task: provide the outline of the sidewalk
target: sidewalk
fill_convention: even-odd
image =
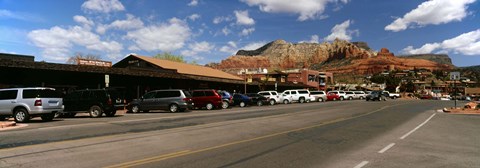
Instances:
[[[0,121],[0,130],[4,128],[15,126],[17,124],[13,121]]]

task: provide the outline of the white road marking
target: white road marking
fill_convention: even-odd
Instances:
[[[401,137],[400,138],[400,139],[404,139],[411,134],[417,130],[424,125],[436,115],[436,113],[433,114],[426,120],[415,128]]]
[[[362,161],[362,162],[355,166],[354,168],[361,168],[369,163],[368,161]]]
[[[396,144],[394,143],[390,143],[390,144],[383,148],[382,150],[378,151],[378,153],[382,153],[381,154],[385,152],[391,148]]]

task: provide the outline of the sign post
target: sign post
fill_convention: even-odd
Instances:
[[[457,93],[456,80],[459,80],[460,78],[460,72],[450,72],[450,80],[453,80],[454,84],[454,98],[455,110],[457,107],[457,101],[458,97]]]
[[[109,86],[109,76],[107,73],[105,76],[105,85],[107,89]]]

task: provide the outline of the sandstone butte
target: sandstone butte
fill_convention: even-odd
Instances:
[[[256,68],[278,69],[280,70],[298,68],[306,68],[336,73],[349,73],[361,75],[379,73],[385,70],[411,70],[415,68],[421,69],[422,68],[432,70],[450,70],[454,66],[450,64],[444,64],[422,59],[418,59],[397,57],[386,48],[382,48],[378,53],[370,49],[367,44],[363,42],[351,43],[347,41],[337,39],[331,43],[300,43],[296,44],[288,43],[283,40],[276,40],[265,45],[255,50],[239,50],[236,55],[227,58],[219,63],[212,63],[206,66],[208,66],[228,72],[235,73],[240,69],[247,68],[251,69]]]

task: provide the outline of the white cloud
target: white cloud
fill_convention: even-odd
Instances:
[[[268,43],[264,41],[260,41],[258,42],[253,42],[248,44],[241,48],[243,50],[255,50],[265,45],[266,44]]]
[[[125,20],[116,20],[109,25],[108,27],[110,28],[114,28],[122,30],[126,30],[142,28],[144,25],[144,23],[140,20],[142,19],[137,18],[133,15],[129,14],[127,14],[127,19]]]
[[[219,50],[219,51],[227,53],[232,54],[232,55],[236,53],[237,49],[237,46],[235,42],[234,41],[230,41],[226,44],[228,45],[222,46]]]
[[[187,5],[190,6],[197,6],[198,4],[198,0],[193,0]]]
[[[243,11],[234,11],[234,13],[236,17],[236,23],[239,25],[254,25],[255,23],[254,19],[250,18],[247,10]]]
[[[189,19],[193,21],[194,21],[200,18],[201,16],[198,14],[193,14],[187,17],[189,18]]]
[[[83,25],[86,28],[90,29],[92,25],[93,27],[94,23],[92,20],[91,20],[83,16],[79,15],[75,15],[73,18],[75,22],[76,22]]]
[[[242,36],[247,36],[251,34],[255,31],[255,28],[246,28],[245,30],[244,28],[240,34]]]
[[[332,33],[323,39],[326,41],[334,41],[336,38],[349,41],[351,40],[353,35],[357,35],[358,37],[359,31],[360,30],[350,30],[348,29],[351,23],[353,23],[352,21],[348,20],[347,20],[343,22],[343,23],[335,25],[331,30]]]
[[[312,35],[310,39],[311,40],[305,41],[301,41],[298,43],[319,43],[319,36],[317,35]]]
[[[138,48],[143,50],[152,51],[171,51],[179,49],[183,47],[186,40],[190,38],[191,34],[191,30],[185,22],[181,20],[176,18],[171,18],[168,23],[164,23],[160,25],[155,25],[146,27],[133,31],[127,33],[126,38],[134,41],[136,45],[128,47],[133,49]]]
[[[125,9],[125,8],[121,2],[117,0],[88,0],[83,3],[82,6],[81,6],[83,10],[88,11],[104,13],[108,13],[118,11],[124,11]]]
[[[215,24],[219,24],[219,23],[232,21],[234,19],[230,16],[218,16],[214,18],[212,22]]]
[[[70,49],[75,46],[82,46],[90,50],[94,50],[104,52],[108,55],[113,59],[114,59],[121,55],[119,53],[123,50],[123,46],[119,43],[115,41],[101,41],[99,36],[82,27],[78,26],[70,27],[66,29],[56,26],[49,29],[45,29],[35,30],[28,33],[28,37],[34,44],[34,45],[43,49],[42,53],[43,57],[50,60],[59,61],[63,61],[67,60],[70,53]]]
[[[191,57],[197,60],[201,60],[204,58],[200,56],[197,55],[200,53],[210,53],[213,48],[214,50],[215,46],[205,41],[201,41],[203,42],[195,42],[191,44],[188,45],[189,50],[183,50],[182,49],[181,54],[188,57]]]
[[[448,23],[454,21],[460,21],[468,15],[467,9],[467,5],[476,1],[474,0],[429,0],[431,1],[426,1],[421,4],[415,9],[405,14],[402,18],[398,18],[393,22],[385,27],[385,30],[390,31],[396,32],[420,26],[421,27],[432,24],[436,25]]]
[[[408,46],[401,51],[405,54],[418,54],[431,53],[436,51],[444,53],[447,52],[453,52],[458,54],[471,55],[480,55],[480,29],[462,34],[456,37],[442,41],[441,43],[428,43],[417,49],[413,48],[413,46]]]
[[[230,34],[231,32],[231,30],[226,27],[225,26],[222,30],[222,33],[226,36]]]
[[[292,1],[272,0],[240,0],[246,3],[250,6],[258,6],[261,11],[269,13],[288,13],[299,14],[298,21],[304,21],[310,19],[315,19],[323,17],[321,14],[325,11],[325,8],[328,3],[338,3],[340,2],[345,4],[348,3],[348,0],[297,0],[292,3]]]

